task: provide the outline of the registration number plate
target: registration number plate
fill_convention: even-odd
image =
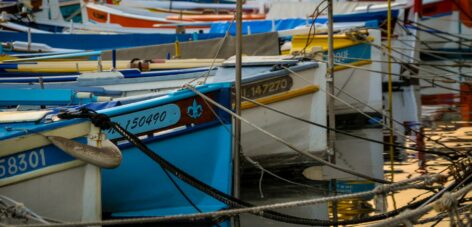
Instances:
[[[249,83],[242,86],[242,96],[251,99],[255,99],[279,93],[290,90],[293,85],[293,79],[289,76],[282,77]]]

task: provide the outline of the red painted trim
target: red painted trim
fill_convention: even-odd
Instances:
[[[132,18],[124,16],[114,14],[110,14],[110,19],[109,23],[115,24],[119,24],[124,27],[147,28],[155,28],[154,25],[159,24],[169,24],[169,26],[161,26],[158,28],[167,28],[171,29],[171,28],[175,29],[177,26],[170,22],[165,22],[146,19]],[[87,8],[87,12],[89,19],[99,23],[107,23],[107,16],[108,12],[101,11],[96,9]],[[183,26],[186,28],[191,28],[202,29],[209,28],[209,26]]]
[[[421,96],[421,100],[423,105],[454,105],[459,103],[459,95],[457,94],[435,94],[433,95],[423,95]]]

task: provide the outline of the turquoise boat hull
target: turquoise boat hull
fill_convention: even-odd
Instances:
[[[119,168],[111,170],[102,170],[102,194],[103,212],[112,214],[112,216],[130,217],[134,216],[154,216],[195,213],[199,212],[187,202],[165,174],[162,168],[134,147],[125,146],[120,148],[123,152],[123,162]],[[200,180],[227,194],[231,194],[231,177],[232,173],[231,154],[228,149],[232,144],[227,129],[217,125],[191,134],[176,135],[171,138],[157,138],[147,142],[148,147],[178,167]],[[178,185],[199,209],[205,212],[214,211],[226,208],[226,205],[172,176]],[[212,138],[213,142],[209,143],[209,141],[201,138]]]
[[[57,112],[52,111],[39,118],[26,121],[22,119],[12,123],[4,119],[0,124],[0,193],[17,199],[42,215],[68,221],[81,220],[92,221],[102,213],[106,217],[136,217],[194,213],[198,212],[183,196],[158,164],[145,155],[114,130],[105,130],[108,139],[116,144],[122,152],[123,158],[119,167],[114,169],[99,169],[72,157],[56,147],[43,141],[43,137],[35,139],[39,134],[52,134],[92,145],[90,123],[83,119],[64,120],[51,122],[50,120]],[[198,179],[226,194],[232,194],[232,165],[231,120],[230,115],[215,107],[210,108],[201,97],[188,90],[180,90],[158,98],[121,105],[115,101],[111,106],[104,103],[93,104],[97,112],[105,114],[128,131],[140,137],[143,143],[171,163]],[[226,205],[174,178],[178,185],[196,206],[203,211],[215,211],[226,208]],[[231,98],[230,83],[221,83],[211,85],[199,86],[199,90],[227,108],[231,108],[230,102]],[[74,207],[85,214],[72,215],[65,210]],[[71,185],[78,194],[71,198],[72,192],[64,189]],[[37,181],[35,189],[24,186]],[[64,200],[77,199],[71,203],[57,203]],[[90,207],[94,207],[92,212],[87,212]],[[82,176],[77,178],[78,170]],[[16,144],[21,144],[23,148],[19,148]]]

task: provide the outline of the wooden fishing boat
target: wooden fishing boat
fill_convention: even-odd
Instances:
[[[23,203],[43,216],[66,221],[87,221],[100,220],[102,212],[115,217],[132,216],[154,216],[197,212],[182,196],[159,166],[133,147],[119,134],[112,130],[101,131],[85,119],[57,120],[57,111],[42,110],[29,112],[1,112],[0,153],[0,193]],[[188,90],[183,90],[162,97],[120,105],[116,102],[97,103],[88,107],[106,115],[130,132],[139,136],[148,147],[176,166],[182,169],[198,179],[227,194],[231,194],[231,121],[228,115],[217,109],[215,115],[200,97]],[[195,205],[204,211],[213,211],[225,208],[226,206],[176,179],[177,184],[182,188]],[[230,92],[228,84],[215,84],[196,88],[205,94],[230,109]],[[83,149],[96,154],[88,158],[81,153]],[[72,151],[78,146],[82,148],[77,152]],[[134,190],[116,190],[130,187]],[[107,156],[105,150],[114,152]],[[225,123],[220,123],[218,119],[223,119]]]
[[[313,62],[303,62],[283,56],[268,56],[264,57],[243,57],[243,95],[248,98],[256,100],[284,112],[322,124],[326,123],[326,105],[325,93],[318,90],[324,90],[325,78],[324,80],[325,64]],[[140,72],[135,70],[116,72],[91,73],[78,76],[75,82],[57,81],[52,83],[46,81],[56,76],[44,77],[42,85],[46,88],[66,88],[81,91],[94,92],[95,95],[115,96],[146,95],[159,95],[180,87],[192,81],[196,83],[207,81],[205,83],[234,82],[234,59],[229,59],[216,69],[204,72],[175,74],[160,72]],[[310,126],[297,120],[272,112],[245,101],[242,105],[243,116],[253,122],[261,122],[261,126],[293,144],[297,144],[298,148],[316,153],[326,149],[325,131],[320,128]],[[263,139],[265,135],[249,126],[244,125],[242,143],[245,154],[249,156],[263,161],[268,157],[296,157],[297,153],[270,140]],[[4,82],[2,87],[39,87],[39,83],[29,82],[20,84],[18,78],[2,78]],[[285,158],[280,164],[293,164]],[[16,83],[6,83],[8,79],[15,79]],[[289,69],[277,68],[278,65],[284,65]],[[288,126],[298,130],[285,130]]]
[[[7,17],[8,21],[1,21],[0,26],[9,30],[19,31],[35,33],[42,32],[88,34],[88,33],[99,34],[117,34],[150,33],[155,33],[176,34],[176,26],[170,27],[163,26],[163,28],[147,27],[125,27],[117,23],[98,23],[88,18],[87,14],[87,10],[86,6],[80,7],[75,0],[69,1],[50,0],[48,1],[42,1],[41,10],[33,10],[31,14],[32,20],[28,17],[26,18],[21,15]],[[111,11],[125,11],[124,13],[128,15],[138,15],[156,18],[164,18],[170,14],[163,13],[159,14],[149,12],[145,10],[113,5],[106,5]],[[199,23],[199,26],[209,26],[209,23]],[[192,24],[186,23],[189,27]],[[194,31],[201,31],[199,30],[191,30]],[[175,21],[171,23],[177,23]]]
[[[176,40],[183,41],[202,40],[214,38],[220,38],[224,36],[224,34],[174,34],[163,34],[159,33],[143,34],[74,34],[52,33],[31,33],[29,40],[27,32],[16,32],[0,30],[0,42],[8,42],[17,41],[42,43],[54,48],[60,48],[86,50],[97,50],[114,49],[122,47],[132,47],[170,43],[174,43]]]
[[[28,31],[28,27],[39,29],[51,32],[82,33],[109,33],[118,34],[141,33],[164,33],[168,34],[175,33],[175,29],[168,29],[165,24],[156,24],[157,27],[149,28],[125,27],[119,24],[107,23],[91,23],[87,18],[86,8],[83,6],[82,18],[83,16],[83,23],[72,23],[62,20],[62,17],[56,16],[53,20],[48,17],[49,14],[35,14],[33,23],[29,20],[17,21],[10,21],[9,24],[3,22],[3,26],[16,31]],[[251,21],[243,21],[243,33],[255,33],[268,32],[293,29],[300,26],[304,26],[308,23],[306,18],[288,18],[284,19],[261,20]],[[343,14],[336,14],[334,18],[336,23],[347,22],[370,22],[375,21],[379,24],[386,19],[386,10],[349,13]],[[182,26],[200,25],[203,26],[211,26],[210,33],[226,33],[231,22],[222,23],[181,22]],[[163,18],[172,14],[166,13],[156,14],[137,9],[131,9],[130,6],[125,7],[106,5],[107,6],[120,11],[130,11],[130,14],[138,14]],[[43,5],[43,8],[49,8],[52,14],[61,14],[59,6],[58,0],[50,0],[48,5]],[[326,23],[326,17],[322,16],[316,19],[315,23]],[[234,35],[234,27],[229,31]],[[393,11],[394,17],[398,11]],[[37,30],[31,29],[32,34]],[[21,28],[22,25],[29,26]]]
[[[424,104],[433,107],[448,106],[452,107],[459,104],[460,89],[461,84],[453,81],[461,81],[461,75],[470,63],[470,43],[466,39],[472,32],[470,25],[470,20],[465,17],[464,12],[468,12],[469,3],[465,1],[451,2],[453,1],[416,1],[414,10],[418,17],[412,24],[409,29],[416,34],[421,41],[416,46],[419,53],[417,57],[429,65],[422,66],[419,70],[419,75],[423,77],[431,76],[431,72],[438,72],[438,74],[444,74],[445,78],[441,78],[433,84],[421,80],[421,98]],[[442,65],[446,65],[439,68],[435,64]],[[465,40],[460,40],[462,36]],[[466,67],[461,67],[462,63]],[[446,78],[450,78],[449,83]],[[458,10],[459,7],[464,10]]]
[[[348,130],[350,133],[382,141],[382,127],[375,121],[368,119],[358,111],[362,111],[381,120],[383,116],[379,116],[378,112],[382,112],[382,86],[381,63],[372,60],[381,58],[381,52],[372,45],[379,45],[381,41],[381,34],[379,30],[370,29],[368,30],[334,35],[334,57],[335,63],[334,82],[336,99],[334,104],[336,117],[336,126],[340,129]],[[346,136],[338,136],[335,142],[336,150],[339,155],[336,162],[340,165],[374,177],[382,178],[383,158],[381,152],[384,146]],[[324,35],[310,35],[311,42],[307,43],[308,35],[295,35],[292,39],[292,45],[291,52],[295,54],[303,52],[318,52],[323,55],[319,57],[325,60],[328,47],[328,37]],[[326,178],[333,178],[345,180],[360,180],[357,178],[326,167],[322,171]],[[358,162],[359,157],[369,158],[369,162]],[[366,37],[361,40],[353,37]]]
[[[149,9],[155,10],[157,9],[170,10],[174,10],[177,12],[186,11],[204,11],[200,15],[206,11],[212,10],[223,11],[227,10],[231,11],[235,11],[236,7],[236,4],[214,3],[200,3],[193,1],[194,2],[172,1],[166,1],[132,0],[123,0],[118,4],[124,6],[136,8]],[[255,11],[259,10],[262,6],[255,4],[250,4],[253,2],[248,2],[242,6],[243,11]]]
[[[17,13],[18,13],[20,7],[20,3],[16,1],[4,1],[0,2],[0,12],[4,12],[12,14]]]
[[[224,21],[231,21],[234,19],[234,15],[230,15],[210,14],[207,14],[203,15],[177,15],[167,16],[166,19],[172,21],[178,21],[197,22],[203,22]],[[242,20],[262,20],[266,18],[267,17],[263,14],[243,14],[242,18],[244,19]]]
[[[366,36],[366,40],[356,40],[356,33],[344,33],[334,36],[335,75],[336,77],[335,86],[345,91],[355,97],[363,103],[367,104],[377,110],[382,110],[381,85],[382,78],[379,72],[381,65],[380,63],[371,61],[371,59],[380,59],[381,52],[374,47],[364,42],[380,43],[380,34],[378,30],[371,29],[367,31],[359,31],[359,34]],[[297,35],[292,38],[292,45],[291,52],[294,54],[304,51],[309,52],[316,48],[323,53],[323,59],[326,59],[327,43],[327,35],[316,35],[310,37],[311,42],[306,46],[307,35]],[[336,94],[340,99],[345,100],[351,105],[358,107],[365,111],[372,111],[365,107],[361,106],[359,102],[338,91]],[[357,112],[338,100],[335,104],[338,114],[352,113]],[[354,68],[349,67],[361,67],[367,70],[361,70]]]
[[[392,61],[406,62],[406,65],[392,64],[392,74],[401,76],[393,76],[393,114],[395,119],[400,122],[420,122],[421,111],[420,104],[434,106],[453,105],[458,103],[460,84],[452,82],[459,80],[460,67],[437,67],[441,64],[454,65],[459,58],[464,57],[461,53],[467,52],[467,48],[462,51],[458,50],[458,43],[450,42],[445,46],[444,39],[437,37],[449,33],[458,35],[470,33],[470,29],[463,25],[457,14],[453,12],[453,1],[416,1],[403,8],[403,15],[399,18],[404,18],[410,21],[407,25],[394,24],[394,38],[392,42]],[[450,80],[442,78],[431,79],[437,76],[431,74],[441,74],[445,72]],[[387,78],[384,78],[384,100],[388,100],[386,92]],[[384,4],[376,6],[376,10],[384,10],[388,7]],[[428,65],[407,66],[415,62],[425,63]],[[403,126],[395,124],[395,130],[404,131]],[[400,137],[395,140],[402,144],[406,141]],[[382,60],[385,61],[389,60],[385,55]],[[387,68],[386,62],[382,68]],[[427,80],[415,78],[430,78]],[[438,62],[438,66],[433,65]]]
[[[283,35],[291,35],[290,30],[306,26],[308,27],[305,34],[307,33],[312,22],[313,23],[323,25],[327,24],[327,17],[322,15],[318,17],[313,21],[306,18],[292,18],[261,20],[255,20],[243,21],[242,27],[243,31],[243,34],[254,34],[278,31]],[[352,25],[347,24],[347,26],[358,26],[363,24],[352,24],[352,23],[359,22],[364,23],[364,27],[369,28],[376,28],[386,20],[387,16],[387,12],[384,9],[379,11],[365,12],[351,12],[343,14],[336,14],[333,16],[334,26],[338,23],[350,23]],[[231,21],[226,22],[220,22],[211,24],[210,33],[224,33],[228,30],[231,34],[235,34],[235,27],[231,25]],[[395,19],[400,11],[394,10],[392,13]],[[284,31],[289,32],[285,34],[281,32]],[[301,35],[303,33],[296,33]]]
[[[38,1],[36,4],[29,8],[30,12],[32,12],[34,20],[38,19],[42,21],[42,19],[51,21],[72,22],[79,22],[82,20],[80,12],[81,8],[80,0],[51,0],[49,1]]]
[[[98,102],[102,102],[111,101],[110,97],[101,96],[97,96],[89,92],[78,92],[74,90],[70,89],[23,89],[14,88],[10,89],[0,89],[0,109],[7,109],[12,106],[24,105],[28,106],[36,106],[59,105],[63,106],[74,105],[80,105]],[[6,111],[3,115],[5,116],[10,112]]]
[[[170,20],[160,17],[155,16],[151,13],[144,10],[141,11],[137,9],[130,10],[125,7],[114,6],[110,5],[102,5],[91,3],[87,3],[86,6],[88,20],[98,23],[114,24],[118,24],[124,27],[151,28],[153,28],[158,24],[160,29],[171,29],[175,32],[178,26],[182,27],[188,32],[204,32],[210,29],[208,25],[204,26],[198,25],[179,25],[179,22]]]
[[[179,88],[185,83],[199,77],[207,75],[212,78],[215,74],[215,70],[210,70],[204,66],[203,68],[197,68],[173,70],[166,70],[146,72],[141,72],[135,69],[123,70],[115,72],[84,73],[79,75],[62,74],[43,77],[34,77],[25,76],[5,78],[0,78],[3,83],[0,87],[7,88],[39,88],[42,86],[49,89],[72,89],[79,92],[91,92],[96,95],[102,96],[119,97],[123,97],[139,95],[144,95],[150,93],[160,93]],[[179,83],[172,83],[173,80],[181,82]]]

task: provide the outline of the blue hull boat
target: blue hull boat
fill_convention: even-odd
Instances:
[[[55,48],[61,48],[85,50],[102,50],[119,48],[152,45],[171,43],[177,41],[202,40],[214,38],[220,38],[224,36],[224,33],[212,34],[144,34],[73,34],[51,33],[42,34],[40,33],[31,33],[31,41],[33,42],[45,44]],[[0,30],[0,42],[28,41],[28,33],[20,32],[4,31]]]
[[[53,33],[39,34],[41,33],[32,33],[31,38],[32,42],[45,44],[55,48],[61,48],[87,50],[99,50],[119,48],[162,44],[175,42],[177,40],[181,41],[200,40],[223,37],[231,24],[230,22],[220,22],[216,23],[212,23],[209,33],[201,34],[103,34],[75,34]],[[318,23],[325,24],[328,19],[322,17],[313,22],[300,18],[295,18],[272,20],[267,20],[247,21],[243,22],[243,34],[252,34],[288,30],[311,23]],[[387,11],[370,12],[354,13],[335,15],[334,22],[338,23],[347,22],[366,22],[365,26],[370,27],[375,27],[386,19],[387,15]],[[0,31],[0,42],[28,41],[28,34],[24,32]],[[235,25],[228,30],[233,36],[235,33]],[[396,18],[399,13],[399,10],[393,10],[393,17]]]
[[[112,217],[152,216],[193,213],[198,212],[179,192],[161,167],[152,161],[114,130],[100,130],[85,119],[57,120],[57,111],[43,110],[22,112],[0,112],[0,165],[0,193],[22,202],[43,216],[69,221],[86,221],[99,220],[102,213]],[[128,131],[136,135],[152,150],[174,165],[196,178],[226,194],[232,194],[231,121],[229,114],[205,104],[205,100],[188,90],[181,90],[158,98],[122,105],[118,102],[89,104],[88,107],[108,116]],[[122,153],[121,165],[114,169],[99,168],[82,158],[83,153],[72,153],[54,142],[53,137],[59,137],[63,140],[74,141],[94,147],[117,147]],[[197,207],[203,211],[214,211],[226,208],[226,205],[191,187],[173,176],[171,176],[176,183]],[[198,87],[198,90],[230,109],[230,84],[221,83]]]

